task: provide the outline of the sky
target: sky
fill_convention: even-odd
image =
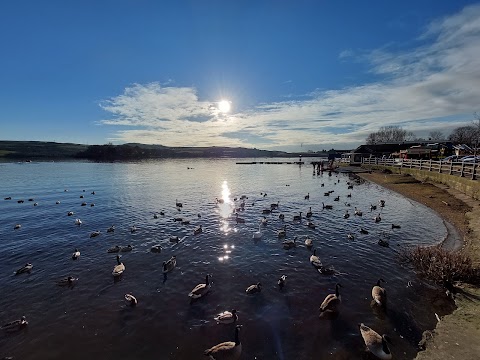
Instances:
[[[400,126],[421,138],[436,130],[447,136],[454,128],[470,124],[480,107],[480,2],[455,0],[345,1],[310,0],[172,1],[137,0],[31,1],[0,1],[0,140],[31,140],[99,144],[143,143],[170,146],[227,146],[290,151],[318,151],[324,149],[352,149],[365,142],[366,136],[384,126]]]

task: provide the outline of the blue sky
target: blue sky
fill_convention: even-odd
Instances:
[[[237,146],[294,151],[354,147],[362,143],[368,134],[386,125],[397,125],[426,137],[431,130],[440,130],[447,136],[453,128],[471,123],[473,112],[480,110],[480,3],[471,1],[285,1],[180,1],[117,0],[113,1],[0,1],[0,140],[37,140],[94,144],[136,142],[178,146]],[[217,109],[220,100],[230,100],[231,110],[226,114]]]

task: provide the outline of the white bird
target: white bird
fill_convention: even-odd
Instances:
[[[214,317],[214,319],[217,323],[218,324],[222,323],[223,324],[229,324],[237,321],[238,319],[237,310],[235,309],[230,310],[232,311],[225,311],[221,313]]]
[[[373,286],[372,291],[372,297],[376,304],[380,306],[385,307],[387,298],[386,299],[387,294],[385,288],[381,287],[381,282],[385,282],[386,281],[381,278],[380,278],[375,286]]]
[[[176,266],[176,256],[172,256],[168,261],[164,261],[163,264],[163,273],[167,273],[173,270]]]
[[[253,239],[258,239],[262,238],[263,234],[261,230],[262,223],[260,223],[259,226],[258,231],[255,231],[253,234]]]
[[[72,259],[75,260],[79,258],[80,256],[80,250],[79,252],[77,248],[75,248],[75,250],[72,255]]]
[[[81,225],[82,223],[81,219],[77,219],[79,218],[75,219],[75,225]]]
[[[242,345],[239,339],[239,331],[240,327],[238,324],[235,329],[235,341],[223,342],[212,347],[204,351],[204,355],[209,357],[212,360],[235,360],[239,359],[242,351]]]
[[[118,254],[116,257],[117,262],[117,266],[116,264],[113,269],[112,274],[114,277],[118,277],[118,276],[122,275],[125,270],[125,266],[121,261],[120,263],[120,258]]]
[[[124,297],[127,304],[127,305],[132,306],[132,307],[137,305],[138,303],[138,302],[135,296],[129,293],[126,293]]]
[[[209,281],[209,275],[207,274],[206,276],[205,283],[201,283],[194,287],[190,293],[187,295],[192,299],[197,299],[206,295],[209,291],[211,287],[211,285]]]
[[[392,359],[392,355],[389,348],[387,344],[387,338],[385,334],[381,336],[376,332],[372,329],[362,323],[359,326],[360,332],[366,346],[371,353],[380,359],[385,360]]]

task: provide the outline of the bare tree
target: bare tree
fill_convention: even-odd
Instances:
[[[445,137],[443,133],[444,132],[438,131],[431,131],[429,134],[429,139],[435,141],[443,140]]]
[[[472,138],[472,145],[474,149],[474,155],[476,156],[478,152],[478,148],[480,144],[480,116],[476,111],[474,114],[474,119],[472,122],[473,133]]]
[[[475,132],[475,130],[474,126],[463,126],[455,129],[453,131],[449,136],[449,140],[455,143],[461,144],[465,144],[471,146],[473,146],[473,136]]]
[[[376,132],[369,134],[366,140],[366,144],[386,143],[391,142],[403,142],[414,138],[416,136],[412,132],[404,130],[404,129],[398,126],[383,126]]]

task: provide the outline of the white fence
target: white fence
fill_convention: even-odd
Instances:
[[[390,166],[402,168],[408,168],[447,174],[452,175],[469,178],[473,180],[477,179],[477,175],[479,174],[480,162],[457,162],[426,160],[402,159],[367,158],[362,158],[362,164],[369,165]]]

